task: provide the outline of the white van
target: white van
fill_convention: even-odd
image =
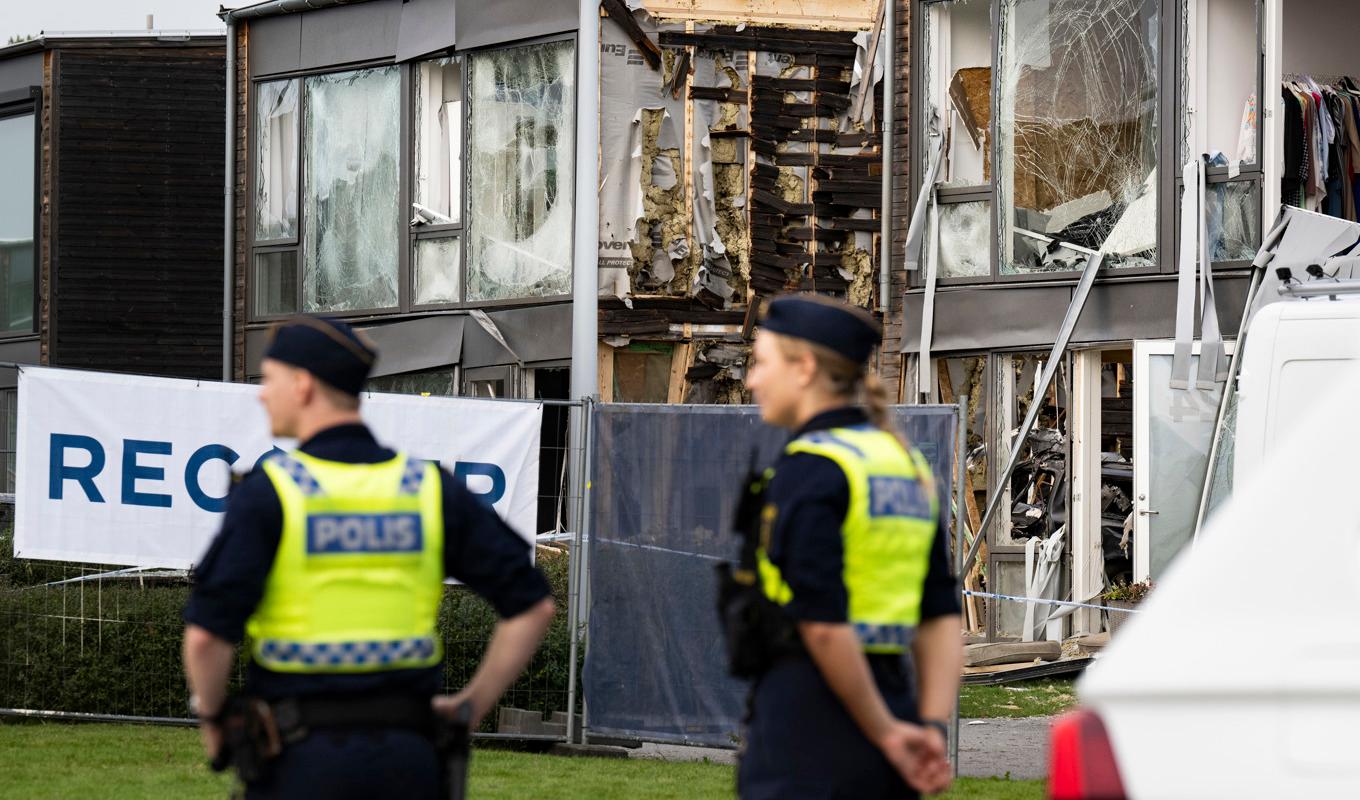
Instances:
[[[1195,545],[1174,562],[1135,620],[1127,625],[1077,688],[1083,708],[1057,721],[1051,733],[1049,794],[1054,798],[1360,798],[1360,750],[1355,735],[1360,718],[1360,408],[1360,280],[1335,285],[1338,295],[1276,301],[1256,312],[1245,340],[1237,399],[1231,499],[1211,517]],[[1317,294],[1324,282],[1314,281],[1301,294]]]

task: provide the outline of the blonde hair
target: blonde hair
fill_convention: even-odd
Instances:
[[[805,340],[774,333],[783,356],[789,359],[797,358],[808,352],[813,356],[819,374],[826,382],[830,391],[850,404],[861,405],[874,426],[894,436],[905,449],[910,450],[911,445],[902,432],[893,424],[888,412],[889,400],[885,386],[876,372],[824,346]]]

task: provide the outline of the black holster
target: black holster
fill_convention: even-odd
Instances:
[[[718,611],[728,652],[729,671],[734,677],[749,679],[760,675],[781,658],[801,651],[801,644],[795,626],[778,605],[765,596],[758,574],[757,559],[768,478],[752,471],[745,482],[742,497],[737,507],[733,527],[742,540],[738,564],[724,563],[718,564]]]
[[[457,708],[452,718],[440,716],[437,724],[436,747],[440,761],[443,795],[451,800],[461,800],[465,797],[471,749],[471,733],[470,729],[471,707],[465,703]]]
[[[218,773],[232,767],[244,783],[258,782],[267,776],[272,762],[281,752],[283,742],[270,705],[262,699],[232,695],[227,699],[222,711],[215,720],[221,729],[223,741],[217,757],[211,762],[211,768]]]

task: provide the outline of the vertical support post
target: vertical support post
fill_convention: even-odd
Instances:
[[[577,617],[580,603],[582,567],[587,539],[582,530],[586,516],[586,487],[588,483],[589,400],[598,392],[598,274],[597,263],[599,216],[598,193],[599,186],[600,42],[600,0],[579,0],[578,11],[575,148],[574,165],[574,220],[572,284],[573,288],[570,397],[579,403],[571,409],[569,441],[576,442],[581,454],[571,484],[581,491],[570,515],[577,529],[573,547],[572,573],[575,577],[568,616],[570,641],[568,741],[576,735],[575,719],[577,638]]]
[[[226,26],[225,59],[226,63],[225,86],[225,120],[223,266],[222,380],[229,383],[233,378],[233,341],[234,335],[233,312],[234,308],[235,198],[236,96],[236,21],[227,13],[223,16]]]
[[[955,467],[955,506],[954,523],[958,533],[954,538],[953,560],[955,576],[959,582],[960,602],[961,609],[966,601],[962,570],[964,551],[964,531],[967,523],[966,486],[969,421],[968,415],[969,397],[966,393],[958,396],[957,449]],[[961,730],[960,712],[961,685],[954,707],[950,732],[949,751],[950,761],[956,778],[959,770],[958,758]],[[981,532],[973,532],[977,537]]]
[[[600,7],[598,0],[580,0],[577,48],[577,67],[574,183],[575,193],[572,279],[573,283],[571,365],[571,399],[578,400],[595,395],[598,385],[598,323],[597,319],[598,275],[597,265],[599,218],[599,124],[600,104],[599,81]]]
[[[580,679],[578,667],[579,639],[585,594],[582,587],[586,575],[584,566],[589,539],[586,533],[588,522],[588,491],[591,466],[589,454],[591,443],[590,429],[593,404],[587,399],[578,401],[573,410],[579,414],[581,434],[578,458],[574,459],[577,475],[570,485],[577,495],[571,521],[575,529],[570,553],[567,620],[569,637],[569,667],[567,743],[575,743],[582,728],[577,728],[576,700],[578,683]]]
[[[893,131],[895,120],[894,96],[895,88],[896,32],[895,8],[896,0],[884,0],[882,22],[886,37],[886,48],[883,54],[884,73],[882,83],[881,151],[883,160],[882,175],[881,224],[879,254],[879,311],[886,315],[891,310],[891,277],[892,259],[891,238],[893,187]],[[873,72],[870,64],[870,77]]]

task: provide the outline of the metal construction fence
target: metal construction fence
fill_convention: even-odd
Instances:
[[[599,405],[592,417],[588,641],[584,680],[587,734],[723,747],[735,744],[748,686],[727,675],[725,650],[716,608],[717,586],[715,564],[735,557],[739,545],[730,525],[746,471],[773,464],[788,435],[762,424],[754,407],[714,406]],[[907,406],[892,409],[896,423],[932,464],[948,527],[955,473],[958,409],[954,406]]]
[[[0,506],[0,715],[149,721],[191,724],[181,657],[182,611],[191,589],[191,577],[185,571],[158,569],[117,569],[106,566],[13,558],[13,504]],[[566,739],[565,713],[574,697],[573,586],[572,544],[581,529],[585,453],[581,437],[569,438],[569,418],[586,418],[584,403],[538,400],[543,406],[539,483],[537,560],[565,611],[557,616],[539,653],[502,700],[502,706],[532,713],[489,714],[482,733],[495,734],[498,727],[510,728],[518,736]],[[448,586],[438,615],[445,649],[444,689],[457,691],[473,676],[497,620],[492,606],[462,586]],[[243,647],[232,679],[233,689],[243,685],[248,657]]]
[[[737,543],[730,524],[741,478],[752,466],[772,464],[787,435],[761,423],[755,407],[572,403],[545,400],[541,438],[537,559],[558,598],[559,612],[541,650],[484,724],[481,735],[580,740],[582,734],[720,746],[732,746],[745,702],[746,686],[728,676],[716,609],[715,564],[735,556]],[[13,558],[13,506],[0,504],[0,715],[191,724],[181,660],[182,610],[191,588],[191,576],[182,571],[129,569]],[[473,676],[497,620],[492,608],[468,589],[448,587],[438,620],[445,644],[444,689],[455,692]],[[957,407],[911,406],[892,409],[898,425],[934,466],[944,515],[950,514],[956,459]],[[248,658],[244,648],[232,679],[233,689],[243,686]]]

